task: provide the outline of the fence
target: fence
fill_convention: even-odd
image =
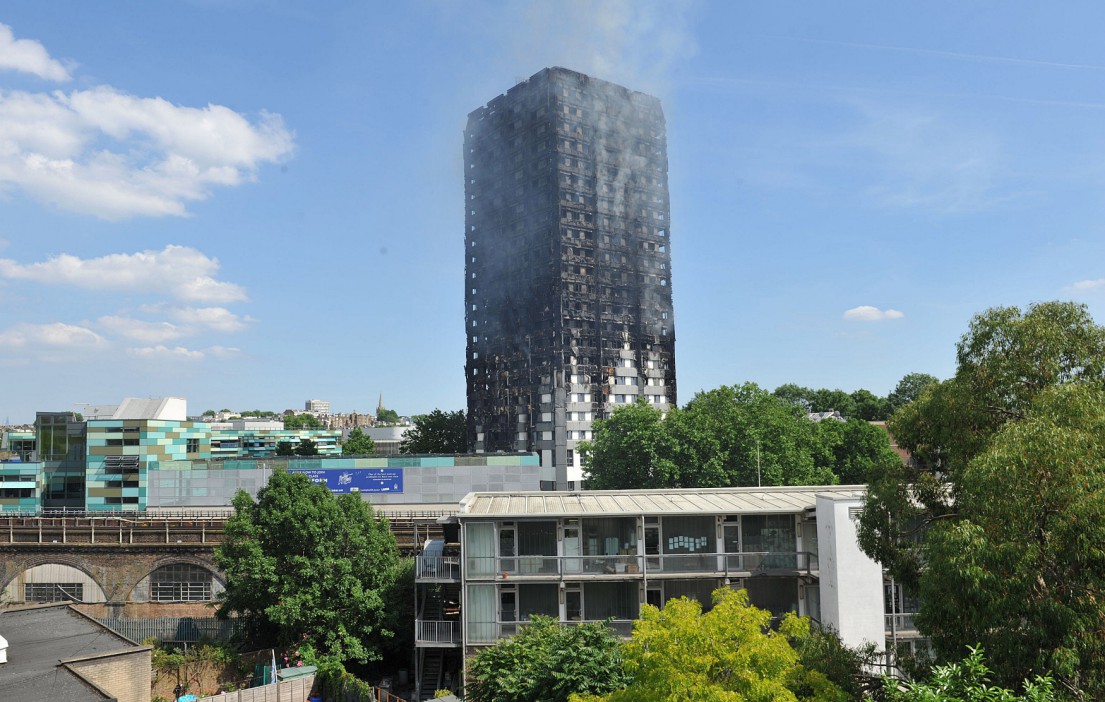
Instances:
[[[232,692],[225,692],[213,696],[201,698],[198,702],[303,702],[307,700],[313,688],[315,676],[311,675],[280,682],[274,685],[269,685]]]
[[[187,617],[177,618],[169,617],[142,619],[108,618],[95,618],[98,622],[132,641],[140,642],[152,638],[159,642],[194,643],[201,641],[228,641],[235,634],[237,622],[233,620],[220,620],[214,617],[197,618]]]

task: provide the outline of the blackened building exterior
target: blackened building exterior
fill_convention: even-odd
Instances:
[[[469,115],[464,141],[466,222],[465,249],[466,372],[470,447],[476,451],[538,451],[545,466],[556,466],[557,488],[578,488],[582,473],[576,444],[591,437],[591,422],[640,397],[664,411],[676,404],[676,392],[665,121],[658,98],[555,66],[544,70]]]

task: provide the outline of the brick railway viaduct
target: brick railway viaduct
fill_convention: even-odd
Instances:
[[[49,564],[67,565],[82,571],[98,584],[104,593],[108,608],[119,607],[130,601],[132,591],[145,577],[164,565],[183,563],[201,566],[222,577],[214,562],[214,547],[223,540],[227,514],[186,513],[169,515],[150,515],[0,516],[0,593],[18,575],[35,566]],[[388,514],[390,526],[404,555],[413,555],[416,543],[429,536],[440,538],[441,528],[436,522],[439,513]]]

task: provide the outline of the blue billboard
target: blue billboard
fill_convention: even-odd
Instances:
[[[357,493],[403,493],[403,468],[362,468],[340,469],[301,469],[291,468],[288,472],[304,474],[314,482],[328,487],[333,494]]]

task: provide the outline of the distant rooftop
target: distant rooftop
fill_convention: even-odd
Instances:
[[[464,499],[459,517],[480,516],[507,517],[581,515],[609,516],[625,516],[679,514],[740,514],[797,513],[816,506],[816,498],[820,495],[836,498],[862,498],[867,490],[861,485],[846,486],[797,486],[667,490],[653,490],[493,493],[470,493]]]
[[[84,419],[89,420],[166,420],[185,421],[187,417],[187,402],[185,398],[164,397],[160,398],[125,398],[120,405],[85,405]]]

